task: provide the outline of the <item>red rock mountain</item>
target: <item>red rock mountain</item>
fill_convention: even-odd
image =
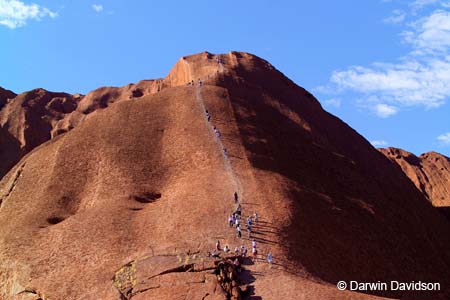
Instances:
[[[415,185],[434,206],[439,207],[450,207],[450,158],[435,152],[424,153],[418,157],[411,153],[401,149],[389,147],[391,148],[378,149],[391,160],[400,166],[403,171],[411,180]]]
[[[0,150],[0,178],[4,176],[22,157],[39,145],[62,133],[66,132],[72,129],[88,117],[88,115],[96,110],[104,109],[114,102],[137,98],[157,92],[160,84],[158,80],[147,80],[134,84],[130,84],[121,88],[111,87],[104,87],[93,91],[85,96],[78,94],[72,95],[65,93],[56,93],[47,91],[43,89],[37,89],[17,95],[12,92],[0,88],[0,143],[8,147]]]
[[[224,284],[221,275],[214,275],[214,260],[206,255],[219,239],[221,245],[252,247],[245,231],[241,240],[227,222],[228,215],[236,209],[232,195],[237,190],[244,219],[255,212],[259,215],[252,237],[257,241],[258,257],[256,264],[247,260],[236,282],[247,285],[247,299],[380,299],[384,297],[403,299],[448,299],[450,286],[450,223],[429,202],[400,169],[345,123],[325,111],[311,94],[291,81],[266,61],[253,55],[239,52],[217,55],[205,52],[180,59],[165,78],[119,88],[102,88],[85,96],[49,93],[39,89],[12,98],[2,109],[2,148],[13,166],[0,182],[0,296],[6,299],[238,299],[235,286]],[[336,284],[340,280],[365,282],[412,281],[439,282],[442,290],[436,293],[424,291],[338,291]],[[275,263],[271,267],[264,259],[270,251]],[[205,108],[212,119],[207,120]]]

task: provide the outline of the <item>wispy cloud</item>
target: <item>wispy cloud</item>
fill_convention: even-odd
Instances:
[[[341,99],[335,98],[330,99],[326,100],[323,102],[325,106],[337,108],[340,108],[341,106],[341,101],[342,103]]]
[[[392,24],[396,24],[401,23],[405,20],[406,14],[404,11],[396,9],[397,10],[392,11],[392,15],[384,19],[383,20],[384,23]]]
[[[394,115],[398,113],[398,108],[394,106],[386,104],[380,103],[378,104],[376,104],[373,108],[375,112],[376,115],[381,118],[387,118]]]
[[[409,5],[414,13],[421,9],[427,6],[432,5],[438,3],[439,3],[440,0],[414,0],[416,1],[412,1]]]
[[[441,144],[446,145],[450,145],[450,132],[448,132],[446,133],[441,135],[437,137],[437,139]]]
[[[447,54],[450,46],[450,11],[437,10],[429,16],[422,18],[410,25],[413,29],[402,33],[404,42],[412,44],[415,51],[412,53],[421,55],[428,54]]]
[[[374,140],[370,142],[374,147],[383,147],[388,145],[388,142],[383,140]]]
[[[414,21],[404,24],[405,28],[400,35],[400,41],[410,46],[409,52],[404,56],[399,58],[396,62],[384,63],[375,62],[368,66],[351,66],[343,70],[334,71],[331,75],[329,84],[315,89],[320,92],[335,91],[335,95],[348,91],[353,91],[361,94],[369,104],[365,107],[371,107],[379,117],[385,118],[397,114],[403,107],[421,106],[427,109],[439,107],[449,99],[450,95],[450,9],[444,10],[442,6],[423,17],[417,17]],[[411,6],[417,8],[436,3],[439,1],[423,0],[412,2]],[[402,12],[398,10],[397,15],[402,17]],[[374,103],[373,99],[378,99],[378,104]],[[400,21],[401,17],[395,21]]]
[[[57,13],[52,11],[45,7],[41,7],[40,5],[32,3],[33,4],[25,4],[24,2],[16,0],[0,0],[0,24],[12,29],[18,28],[26,25],[28,20],[40,20],[45,17],[53,18],[57,17]]]
[[[99,4],[93,4],[92,7],[92,9],[98,13],[103,11],[104,7],[103,9],[103,5]]]

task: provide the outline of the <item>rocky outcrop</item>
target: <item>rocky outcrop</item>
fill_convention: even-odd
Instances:
[[[241,300],[247,289],[244,285],[244,292],[241,287],[243,285],[239,278],[239,273],[232,261],[237,257],[229,257],[225,259],[216,259],[209,256],[203,256],[198,253],[196,254],[170,254],[147,257],[130,262],[118,270],[114,276],[113,283],[124,299],[167,299],[175,295],[182,296],[186,299],[233,300]]]
[[[36,89],[10,98],[0,111],[0,178],[25,155],[36,147],[49,140],[52,134],[52,129],[56,122],[64,117],[75,109],[79,98],[73,96],[65,93],[52,93],[42,89]]]
[[[450,207],[450,158],[435,152],[424,153],[418,157],[411,153],[401,149],[390,147],[392,148],[378,149],[392,161],[399,165],[402,170],[411,180],[415,185],[434,206],[439,207]]]
[[[16,94],[9,90],[3,89],[5,88],[0,87],[0,110],[2,109],[5,104],[10,100],[8,99],[13,99],[16,95]]]
[[[71,95],[66,93],[60,93],[50,92],[43,89],[37,89],[17,95],[4,89],[0,89],[0,179],[9,170],[24,156],[38,146],[59,135],[75,128],[93,112],[104,109],[116,102],[121,101],[135,99],[157,92],[161,89],[160,80],[143,80],[136,84],[130,84],[120,88],[116,87],[103,87],[89,93],[85,96],[80,94]]]

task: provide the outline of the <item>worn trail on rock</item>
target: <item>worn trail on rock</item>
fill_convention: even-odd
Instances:
[[[236,190],[239,195],[242,195],[243,190],[239,179],[237,175],[234,171],[230,161],[229,156],[225,153],[224,149],[226,149],[223,144],[220,138],[216,136],[212,126],[205,116],[204,117],[204,121],[208,124],[206,124],[209,130],[214,137],[214,138],[223,157],[224,161],[225,168],[227,171],[233,182],[235,187],[235,192]],[[201,87],[198,87],[196,91],[196,98],[204,114],[206,110],[201,93]]]
[[[196,92],[196,100],[201,110],[204,120],[205,124],[216,142],[219,149],[223,157],[224,161],[225,168],[233,182],[235,190],[238,194],[238,195],[242,196],[243,192],[243,188],[239,179],[239,178],[233,169],[231,162],[228,155],[224,151],[225,148],[220,137],[216,137],[216,135],[211,124],[207,119],[206,114],[205,116],[206,109],[201,92],[202,87],[197,85]],[[220,73],[224,72],[224,68],[222,64],[219,64]],[[189,66],[191,75],[193,79],[192,74],[191,66]]]

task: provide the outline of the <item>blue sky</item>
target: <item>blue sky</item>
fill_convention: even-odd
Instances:
[[[101,86],[120,86],[141,80],[165,76],[179,57],[206,50],[215,53],[225,53],[233,50],[250,52],[265,58],[290,78],[313,93],[328,111],[338,116],[377,146],[393,146],[403,148],[416,154],[434,150],[450,157],[450,0],[361,0],[271,1],[95,1],[0,0],[0,86],[18,93],[41,86],[47,90],[85,93]]]

